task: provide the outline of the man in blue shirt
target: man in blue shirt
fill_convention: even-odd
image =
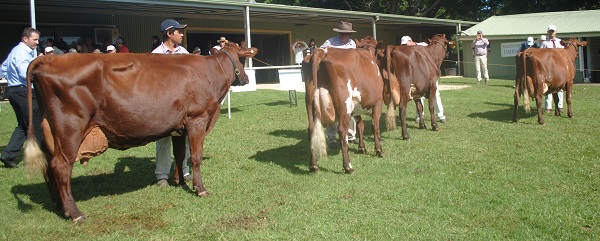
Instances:
[[[17,166],[13,161],[21,151],[24,143],[26,139],[29,122],[27,96],[27,83],[26,78],[28,66],[35,57],[36,54],[34,50],[39,43],[39,38],[40,32],[33,28],[25,28],[22,34],[21,42],[17,46],[13,48],[8,57],[3,63],[1,67],[2,74],[6,77],[8,84],[7,93],[9,101],[16,115],[18,125],[15,129],[6,147],[3,151],[0,159],[7,168],[13,168]],[[33,93],[33,123],[37,140],[43,141],[41,131],[41,121],[40,114],[35,93]]]

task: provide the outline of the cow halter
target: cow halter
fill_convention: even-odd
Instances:
[[[228,56],[232,63],[234,69],[234,73],[237,78],[238,81],[240,85],[244,85],[243,81],[240,75],[240,72],[237,67],[235,63],[235,62],[231,56],[227,51],[223,50],[221,51],[226,54]]]
[[[437,43],[441,45],[442,45],[442,46],[446,52],[447,50],[447,46],[441,42],[437,40],[432,40],[432,42]]]

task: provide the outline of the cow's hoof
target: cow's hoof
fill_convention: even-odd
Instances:
[[[365,147],[359,147],[358,152],[360,154],[367,154],[367,151]]]
[[[438,131],[441,129],[436,125],[438,124],[436,124],[432,126],[432,131]]]
[[[410,136],[406,135],[404,137],[403,135],[403,140],[410,140]]]
[[[384,156],[384,152],[381,150],[376,150],[376,153],[378,157],[383,158]]]
[[[202,191],[197,193],[198,197],[208,197],[210,194],[206,191]]]
[[[575,116],[571,113],[569,114],[568,115],[569,118],[573,118]]]
[[[348,174],[353,174],[354,173],[354,169],[352,168],[344,168],[345,173]]]
[[[427,129],[426,125],[422,124],[424,125],[419,125],[419,129]]]
[[[80,217],[73,218],[73,222],[76,223],[84,223],[87,219],[88,218],[84,215],[82,216],[78,216]]]
[[[319,168],[316,166],[313,166],[309,167],[309,172],[313,173],[317,173],[319,172]]]

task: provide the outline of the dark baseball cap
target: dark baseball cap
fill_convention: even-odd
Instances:
[[[165,31],[171,28],[180,29],[186,28],[187,26],[187,24],[182,25],[177,22],[176,20],[172,19],[167,19],[161,23],[161,31]]]

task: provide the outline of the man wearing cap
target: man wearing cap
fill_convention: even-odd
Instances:
[[[44,51],[44,55],[50,55],[55,53],[54,50],[54,48],[52,47],[46,47]]]
[[[536,48],[541,48],[542,45],[545,40],[546,42],[547,37],[546,39],[546,35],[540,35],[539,39],[538,37],[538,42],[535,43],[533,47]]]
[[[162,44],[153,50],[152,53],[161,54],[190,54],[181,44],[183,40],[183,29],[187,27],[187,25],[181,25],[176,20],[168,19],[161,23]],[[157,180],[156,186],[164,187],[169,185],[167,180],[170,174],[172,163],[171,153],[172,137],[168,136],[156,141],[156,166],[155,173]],[[189,173],[189,167],[188,162],[190,157],[189,140],[187,137],[185,147],[186,151],[184,160],[182,166],[185,180],[191,180],[191,176]]]
[[[436,101],[434,104],[434,109],[441,123],[445,123],[446,122],[446,118],[443,111],[443,107],[440,94],[439,88],[436,88]],[[423,42],[416,43],[412,40],[410,36],[403,36],[401,39],[401,44],[399,45],[412,46],[428,46],[428,44]],[[420,118],[417,110],[415,121],[419,122]],[[440,79],[436,80],[436,87],[440,86],[439,85],[439,80]],[[421,103],[424,103],[424,97],[421,97]]]
[[[199,47],[195,47],[193,51],[193,54],[200,55],[201,55],[201,48]]]
[[[111,45],[108,45],[106,49],[107,51],[107,53],[112,54],[116,53],[116,49],[115,46]]]
[[[129,49],[126,47],[122,38],[118,38],[115,42],[118,48],[118,53],[130,53]]]
[[[540,48],[564,48],[561,43],[561,39],[560,39],[556,37],[557,31],[557,29],[555,25],[549,25],[547,31],[547,40],[543,42]],[[545,105],[545,111],[546,113],[550,113],[553,106],[553,98],[552,94],[548,94],[547,96],[546,94]],[[557,92],[558,98],[558,108],[559,112],[563,112],[563,91],[562,89]]]
[[[18,125],[14,130],[8,143],[2,153],[0,159],[7,169],[17,167],[14,161],[21,151],[26,138],[29,124],[29,109],[27,99],[28,95],[26,75],[28,66],[36,58],[35,49],[39,42],[40,31],[29,27],[23,30],[20,43],[12,49],[7,58],[2,64],[1,69],[2,75],[6,77],[8,86],[5,95],[8,96],[9,101],[15,113]],[[35,92],[33,92],[32,112],[33,114],[32,119],[36,137],[40,143],[43,143],[41,128],[41,121],[39,108]]]
[[[338,36],[330,38],[323,43],[319,48],[326,48],[328,47],[346,49],[356,49],[356,43],[350,39],[350,35],[355,32],[352,28],[352,23],[348,22],[341,21],[338,28],[333,28],[333,31],[338,32]],[[337,122],[326,127],[325,131],[329,148],[333,149],[337,149],[338,147],[336,139],[337,129]],[[347,137],[349,142],[359,143],[356,137],[356,120],[351,116],[350,121],[348,128],[348,135]]]
[[[489,45],[488,39],[483,37],[481,29],[477,33],[476,39],[471,43],[472,52],[474,57],[477,79],[477,83],[480,84],[482,79],[482,71],[484,76],[486,85],[489,84],[489,76],[487,66],[487,57]]]
[[[229,43],[228,42],[228,40],[224,37],[220,37],[220,38],[218,41],[217,39],[218,45],[216,45],[209,50],[209,54],[212,55],[216,54],[216,53],[220,52],[221,49],[224,48],[225,44]]]
[[[519,52],[522,52],[526,50],[527,49],[534,47],[534,41],[533,37],[529,36],[531,37],[528,37],[526,41],[522,43],[522,44],[520,48]]]

